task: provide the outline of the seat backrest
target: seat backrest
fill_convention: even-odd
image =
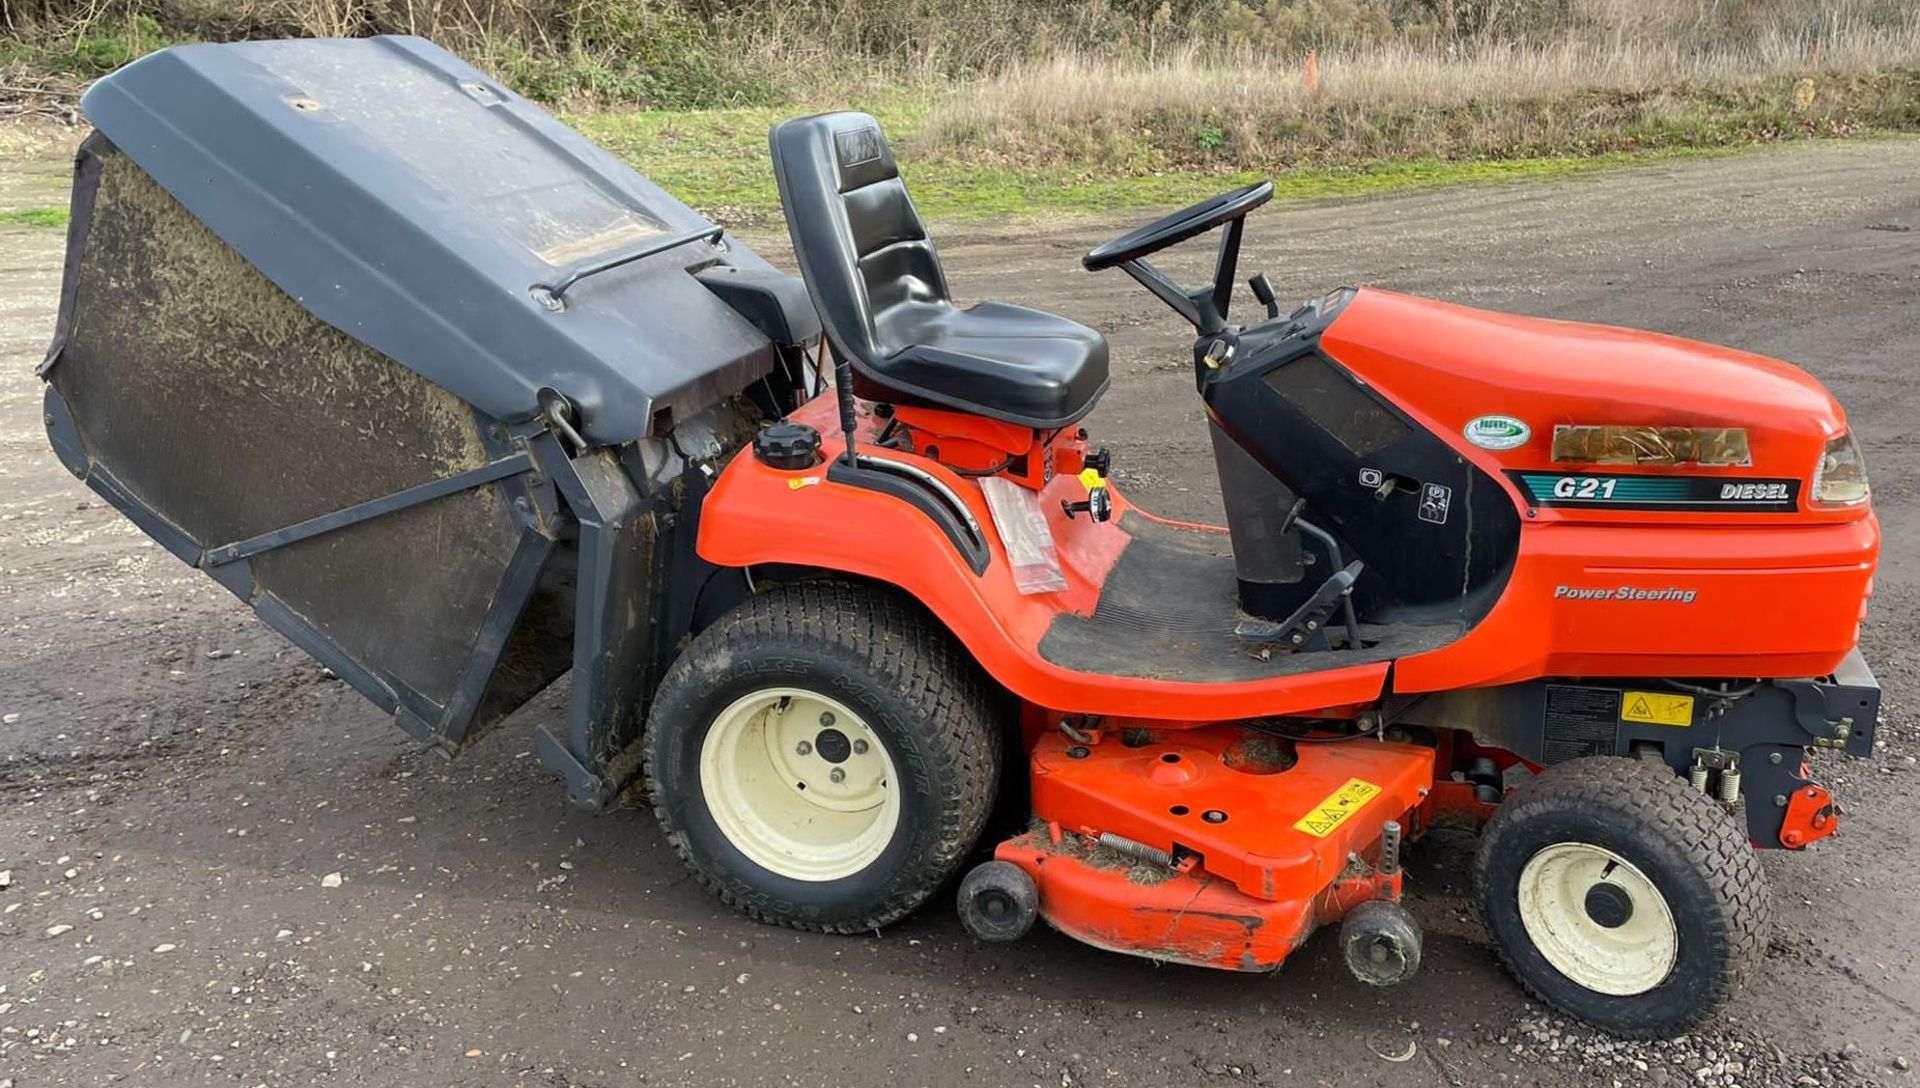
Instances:
[[[875,328],[888,309],[908,303],[951,304],[947,282],[929,235],[904,186],[891,151],[875,119],[863,113],[838,112],[788,120],[771,129],[770,145],[775,175],[798,264],[830,341],[867,370],[902,345],[880,344]]]

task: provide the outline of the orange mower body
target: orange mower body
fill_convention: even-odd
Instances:
[[[833,453],[800,470],[737,457],[707,497],[698,546],[703,559],[724,567],[799,566],[876,580],[909,593],[1023,704],[1034,826],[1002,843],[995,854],[1031,874],[1047,921],[1090,944],[1156,958],[1240,970],[1271,969],[1311,933],[1364,901],[1399,897],[1398,865],[1381,859],[1382,825],[1414,838],[1439,819],[1485,820],[1509,779],[1570,756],[1654,749],[1684,770],[1701,744],[1790,752],[1757,787],[1798,798],[1810,788],[1797,749],[1807,742],[1863,750],[1869,733],[1833,735],[1827,707],[1852,696],[1810,681],[1850,669],[1880,540],[1866,504],[1823,508],[1801,501],[1827,448],[1848,433],[1842,408],[1804,372],[1774,360],[1648,333],[1486,313],[1370,289],[1338,295],[1318,341],[1319,358],[1437,440],[1512,519],[1512,551],[1479,613],[1397,655],[1327,653],[1313,670],[1247,669],[1195,676],[1194,655],[1230,652],[1186,616],[1141,611],[1102,625],[1114,573],[1133,551],[1169,574],[1212,565],[1209,593],[1231,583],[1231,531],[1152,518],[1102,479],[1112,514],[1103,522],[1067,508],[1089,492],[1082,474],[1092,439],[1077,425],[1050,433],[940,408],[860,404],[856,450],[924,473],[976,527],[988,559],[979,571],[940,523],[901,499],[833,479]],[[1562,462],[1572,443],[1554,434],[1599,421],[1617,430],[1590,443],[1739,427],[1747,443],[1739,464],[1644,467]],[[998,477],[1034,495],[1064,583],[1052,592],[1023,593],[980,480]],[[1650,679],[1727,676],[1808,684],[1782,700],[1811,711],[1758,731],[1711,712],[1710,700]],[[1315,724],[1291,739],[1285,770],[1240,766],[1222,754],[1265,735],[1235,724],[1279,719]],[[1750,806],[1749,835],[1757,845],[1799,848],[1837,826],[1829,817],[1815,829],[1794,809]],[[1493,451],[1468,440],[1472,421],[1493,414],[1527,421],[1533,440]],[[1686,480],[1685,501],[1606,504],[1631,475],[1633,483]],[[1114,641],[1104,670],[1063,632],[1090,626]],[[788,417],[831,434],[835,405],[821,396]],[[1772,505],[1717,503],[1742,488],[1776,496]],[[1313,815],[1344,804],[1340,824],[1316,834]]]

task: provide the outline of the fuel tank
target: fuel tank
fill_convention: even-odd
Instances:
[[[1285,319],[1244,331],[1241,351],[1229,366],[1200,376],[1201,391],[1216,425],[1293,492],[1369,566],[1354,598],[1374,623],[1450,611],[1467,630],[1460,640],[1396,664],[1395,689],[1422,691],[1543,676],[1797,677],[1829,674],[1856,644],[1880,540],[1842,407],[1814,378],[1788,363],[1736,350],[1647,332],[1494,313],[1367,288],[1335,292]],[[1858,469],[1857,487],[1839,485]]]

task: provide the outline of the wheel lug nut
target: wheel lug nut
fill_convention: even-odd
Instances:
[[[823,712],[819,717],[820,724],[824,727],[831,727],[836,721],[835,716],[830,712]]]
[[[810,755],[813,749],[811,743],[806,741],[800,741],[796,747],[796,753],[801,756],[805,756]]]
[[[869,749],[869,744],[864,740],[855,739],[852,744],[852,752],[857,755],[864,755]]]
[[[830,771],[829,775],[830,781],[837,784],[843,782],[846,776],[843,768],[835,767]]]

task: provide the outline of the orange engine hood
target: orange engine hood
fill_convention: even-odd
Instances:
[[[1749,431],[1753,465],[1699,470],[1713,475],[1809,478],[1826,442],[1846,429],[1845,411],[1818,381],[1791,364],[1759,355],[1658,333],[1497,313],[1369,288],[1358,292],[1321,337],[1323,350],[1497,477],[1504,470],[1559,469],[1550,458],[1554,429],[1563,425],[1741,427]],[[1527,423],[1533,437],[1518,449],[1493,453],[1466,443],[1462,431],[1471,420],[1488,415],[1507,415]],[[1856,510],[1837,513],[1834,521],[1859,517]]]

